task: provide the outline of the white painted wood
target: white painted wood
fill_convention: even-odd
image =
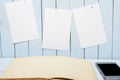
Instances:
[[[0,76],[1,76],[3,72],[0,72]]]
[[[13,58],[1,58],[0,61],[0,72],[1,72],[5,71],[9,64],[10,66],[11,62],[12,64]]]
[[[84,49],[80,48],[78,35],[77,32],[76,26],[74,20],[75,19],[72,19],[71,28],[71,57],[80,58],[84,58]],[[84,4],[84,0],[71,0],[71,9],[82,7]]]
[[[119,0],[33,0],[33,4],[35,9],[35,12],[39,30],[40,35],[41,39],[33,41],[29,41],[17,44],[12,44],[12,42],[10,34],[9,26],[7,17],[4,6],[5,3],[13,1],[18,1],[16,0],[0,0],[0,42],[0,57],[5,58],[21,57],[28,56],[42,56],[40,55],[49,56],[56,56],[56,54],[62,56],[69,56],[79,58],[94,59],[98,58],[103,59],[120,59],[120,54],[119,56],[120,50],[119,51],[120,41],[120,34],[119,36],[120,30],[120,26],[119,28],[120,22],[119,23],[120,18],[120,12],[119,7],[120,5]],[[72,18],[71,31],[71,36],[70,51],[60,51],[43,49],[41,48],[42,42],[42,33],[44,16],[44,12],[45,8],[54,8],[71,9],[78,8],[82,6],[92,4],[97,2],[99,2],[101,11],[102,14],[105,27],[105,31],[107,35],[107,39],[108,43],[101,45],[84,49],[81,49],[79,45],[77,32],[75,26],[74,21]]]

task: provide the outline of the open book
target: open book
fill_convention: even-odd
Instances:
[[[0,80],[97,80],[97,79],[92,63],[86,60],[81,59],[77,59],[68,57],[61,57],[57,56],[56,58],[56,56],[52,57],[48,56],[44,56],[39,57],[32,57],[18,58],[14,59],[14,61],[12,63],[6,70],[0,78]]]

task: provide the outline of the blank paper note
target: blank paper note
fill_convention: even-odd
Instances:
[[[45,16],[43,30],[43,48],[51,49],[64,50],[69,50],[70,36],[70,32],[71,20],[72,12],[69,10],[62,10],[56,9],[46,8],[45,11]]]
[[[97,4],[90,5],[76,9],[73,10],[73,14],[77,30],[77,31],[79,38],[81,48],[84,48],[93,46],[107,42],[106,41],[106,37],[104,29],[104,27],[102,19],[100,10],[98,2]]]
[[[33,11],[32,0],[26,0],[26,2],[23,1],[25,0],[21,0],[19,1],[6,3],[5,6],[9,22],[10,26],[11,33],[12,37],[13,43],[17,43],[19,42],[31,40],[40,38],[38,36],[37,24],[36,23],[35,16]]]

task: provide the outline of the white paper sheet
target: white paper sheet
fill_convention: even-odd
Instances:
[[[64,50],[69,50],[70,36],[70,32],[71,20],[72,12],[69,10],[64,10],[54,9],[46,8],[45,11],[45,17],[43,31],[43,48],[51,49]]]
[[[104,29],[104,27],[102,19],[100,10],[98,2],[97,4],[90,5],[76,9],[73,10],[73,14],[75,22],[77,29],[77,31],[79,38],[81,48],[84,48],[93,46],[107,42],[106,41],[106,37]]]
[[[30,0],[26,0],[26,2],[23,1],[25,0],[21,0],[19,1],[6,3],[5,6],[9,22],[10,26],[11,34],[12,35],[13,43],[17,43],[19,42],[31,40],[40,38],[38,36],[37,23],[36,25],[35,14],[34,16],[32,1]]]

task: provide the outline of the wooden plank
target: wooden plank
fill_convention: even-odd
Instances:
[[[102,15],[105,28],[105,30],[107,38],[107,43],[105,44],[100,45],[99,48],[99,58],[102,59],[111,59],[112,57],[112,21],[113,13],[112,15],[113,11],[113,0],[99,0],[100,6],[101,11]]]
[[[28,50],[28,41],[24,42],[17,43],[13,44],[15,45],[15,57],[21,57],[28,56],[29,55]],[[19,1],[17,0],[12,0],[15,1]]]
[[[120,9],[119,11],[120,5],[120,0],[114,0],[114,18],[113,31],[113,59],[120,59],[120,53],[119,55],[120,52],[120,48],[119,50],[120,46]]]
[[[0,76],[1,76],[3,72],[0,72]]]
[[[80,47],[79,40],[77,32],[76,27],[74,20],[75,19],[72,19],[71,28],[71,56],[77,58],[84,58],[84,49],[81,49]],[[84,0],[71,0],[71,9],[79,8],[79,7],[83,6],[84,2]]]
[[[41,0],[32,0],[33,2],[34,9],[37,23],[37,25],[39,33],[39,39],[30,41],[29,44],[29,48],[30,56],[41,56],[42,54],[42,35],[41,31],[42,33],[41,26],[41,9],[42,11],[41,7],[42,9]]]
[[[97,53],[98,55],[98,46],[92,46],[94,47],[85,48],[85,58],[90,59],[96,59],[98,57]],[[98,3],[98,0],[85,0],[85,5],[90,5],[91,4]]]
[[[44,18],[45,8],[55,8],[55,0],[42,0],[42,21],[43,19],[42,24],[43,24]],[[46,56],[56,56],[56,50],[44,49],[43,50],[43,55]],[[42,26],[43,29],[43,25]]]
[[[15,46],[15,54],[16,52],[15,57],[22,57],[29,56],[28,49],[28,42],[23,42],[21,43],[16,43]]]
[[[2,51],[2,55],[0,56],[5,57],[14,57],[14,46],[12,42],[11,33],[10,34],[9,24],[6,12],[4,4],[8,2],[11,2],[13,0],[0,0],[0,10],[1,20],[0,24],[1,36],[1,43]]]
[[[2,58],[2,48],[1,37],[1,31],[0,33],[0,58]],[[1,14],[0,16],[1,18]],[[1,20],[0,19],[0,21],[1,21]]]
[[[12,63],[13,59],[14,58],[0,58],[0,72],[4,72],[8,66]]]
[[[57,9],[65,9],[65,10],[69,10],[70,9],[70,0],[57,0],[57,6],[56,7]],[[68,51],[64,51],[64,50],[57,50],[57,56],[70,56],[71,54],[70,54],[70,47],[69,47],[69,50]],[[71,45],[70,46],[71,46]]]

